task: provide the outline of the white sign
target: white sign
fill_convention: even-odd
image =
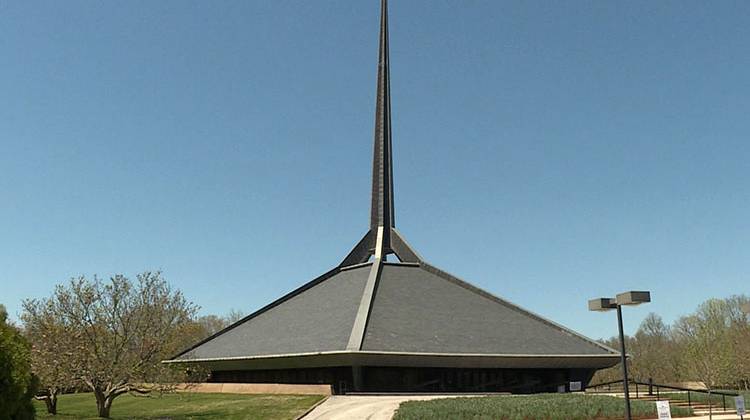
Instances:
[[[656,401],[656,405],[657,409],[658,417],[659,420],[672,420],[669,401]]]
[[[569,385],[569,389],[571,392],[580,391],[582,390],[582,383],[579,381],[575,381],[577,382],[570,382]]]
[[[738,415],[743,416],[747,414],[746,412],[745,405],[744,397],[740,395],[741,396],[734,397],[736,410]]]

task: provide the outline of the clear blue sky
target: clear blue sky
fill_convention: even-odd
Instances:
[[[154,1],[104,2],[1,2],[0,11],[0,299],[16,317],[23,298],[48,296],[54,285],[81,274],[104,276],[158,269],[207,313],[254,310],[336,265],[367,229],[379,6],[377,0],[221,2]],[[592,337],[608,337],[615,333],[614,315],[586,312],[586,299],[630,289],[651,289],[654,303],[627,311],[626,328],[631,333],[649,310],[671,321],[708,298],[750,292],[750,48],[750,3],[677,1],[581,2],[391,0],[391,53],[397,226],[428,261],[483,288]]]

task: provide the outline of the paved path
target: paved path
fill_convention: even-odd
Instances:
[[[427,400],[441,398],[458,397],[454,395],[431,395],[427,396],[421,395],[402,395],[386,396],[382,395],[364,396],[350,396],[334,395],[317,407],[301,420],[391,420],[396,410],[401,402],[415,400]]]

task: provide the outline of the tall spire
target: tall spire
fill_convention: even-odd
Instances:
[[[381,0],[380,39],[377,82],[374,140],[373,177],[372,182],[371,219],[370,227],[372,231],[377,232],[379,227],[383,227],[383,244],[389,244],[390,228],[395,226],[394,219],[393,190],[392,163],[392,146],[389,57],[388,20],[387,0]]]
[[[372,176],[370,229],[340,265],[345,266],[365,262],[372,256],[379,260],[384,260],[388,254],[396,254],[401,261],[416,262],[421,261],[421,257],[411,249],[395,228],[393,193],[391,112],[389,54],[388,13],[387,0],[381,0],[380,32],[375,119],[373,169]]]

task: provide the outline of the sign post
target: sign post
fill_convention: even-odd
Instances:
[[[656,401],[656,405],[657,409],[658,417],[659,420],[672,420],[669,401]]]
[[[734,398],[735,402],[736,411],[738,415],[739,415],[741,420],[744,420],[744,416],[746,415],[744,396],[741,395]]]

